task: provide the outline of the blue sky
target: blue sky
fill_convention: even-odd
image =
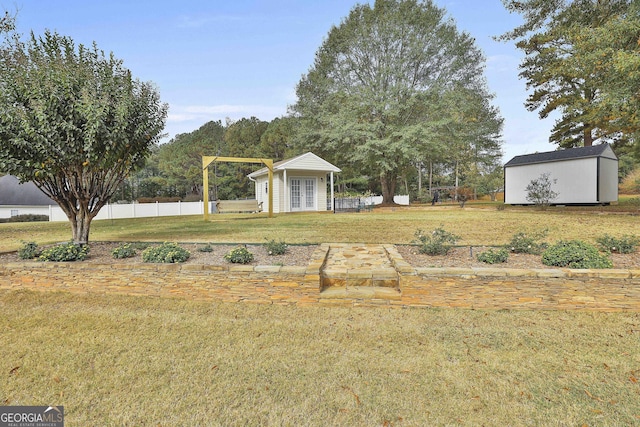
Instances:
[[[295,102],[295,85],[312,64],[316,52],[332,25],[338,25],[357,2],[349,0],[172,0],[94,0],[0,0],[0,8],[11,10],[18,8],[18,28],[20,32],[42,34],[46,28],[71,37],[78,43],[91,44],[94,40],[100,49],[114,53],[137,78],[155,83],[170,109],[165,131],[171,138],[179,133],[190,132],[211,120],[237,119],[254,116],[267,121],[286,114],[287,106]],[[486,74],[489,87],[496,96],[494,102],[505,119],[503,153],[505,162],[516,155],[556,149],[547,141],[554,119],[540,120],[536,112],[528,112],[523,105],[527,95],[524,81],[518,79],[518,68],[522,55],[511,43],[496,42],[491,38],[515,27],[520,21],[519,15],[510,15],[498,0],[434,0],[438,6],[445,8],[459,29],[472,34],[487,58]]]

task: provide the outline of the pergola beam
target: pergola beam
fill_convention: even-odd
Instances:
[[[217,161],[220,162],[248,163],[260,163],[265,165],[268,170],[269,192],[268,191],[269,209],[268,213],[269,219],[273,217],[273,159],[253,158],[227,157],[216,156],[202,156],[203,180],[204,215],[205,222],[209,220],[209,197],[208,174],[208,168],[210,164]]]

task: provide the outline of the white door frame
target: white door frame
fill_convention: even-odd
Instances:
[[[287,197],[289,201],[290,212],[317,211],[318,185],[317,181],[318,181],[317,177],[311,176],[293,176],[288,178],[288,186]],[[299,206],[295,206],[293,194],[294,191],[299,191]],[[299,186],[294,186],[292,182],[295,180],[299,181]],[[312,193],[309,195],[309,190]],[[313,206],[309,206],[310,203]],[[312,188],[309,187],[311,184]]]

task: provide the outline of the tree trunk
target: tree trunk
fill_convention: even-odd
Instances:
[[[433,163],[431,160],[429,163],[429,196],[432,197],[433,195],[432,187],[433,185]]]
[[[84,245],[88,244],[89,240],[90,225],[92,220],[97,214],[104,203],[94,207],[95,213],[89,211],[88,202],[75,200],[71,201],[60,198],[56,201],[61,208],[65,213],[71,225],[73,243],[79,245]]]
[[[458,201],[458,196],[459,178],[459,164],[458,160],[456,160],[455,165],[455,200]]]
[[[381,184],[383,200],[382,203],[385,204],[394,204],[394,199],[396,183],[397,179],[396,174],[388,173],[381,176]]]
[[[87,212],[80,211],[75,213],[75,218],[70,219],[72,230],[73,242],[78,245],[86,245],[89,241],[89,237],[90,225],[92,218]]]
[[[583,130],[584,143],[584,147],[587,147],[592,146],[593,142],[592,130],[591,127],[585,127],[584,132]]]

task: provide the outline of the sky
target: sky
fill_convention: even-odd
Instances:
[[[138,79],[152,82],[157,86],[163,101],[169,104],[164,142],[181,133],[192,132],[209,121],[255,117],[267,121],[287,114],[287,106],[296,103],[295,86],[313,64],[315,54],[333,25],[339,25],[355,4],[364,0],[104,0],[0,0],[0,8],[17,12],[17,25],[19,33],[41,35],[47,29],[69,36],[78,44],[91,45],[94,41],[104,52],[113,52]],[[503,132],[503,162],[517,155],[554,150],[556,146],[549,143],[548,138],[555,119],[540,120],[536,112],[529,112],[524,106],[527,94],[525,81],[518,78],[518,67],[523,56],[512,43],[498,42],[492,38],[517,26],[522,19],[505,11],[500,0],[435,0],[435,4],[446,10],[459,29],[472,35],[487,59],[485,73],[490,91],[495,94],[494,102],[505,121]]]

